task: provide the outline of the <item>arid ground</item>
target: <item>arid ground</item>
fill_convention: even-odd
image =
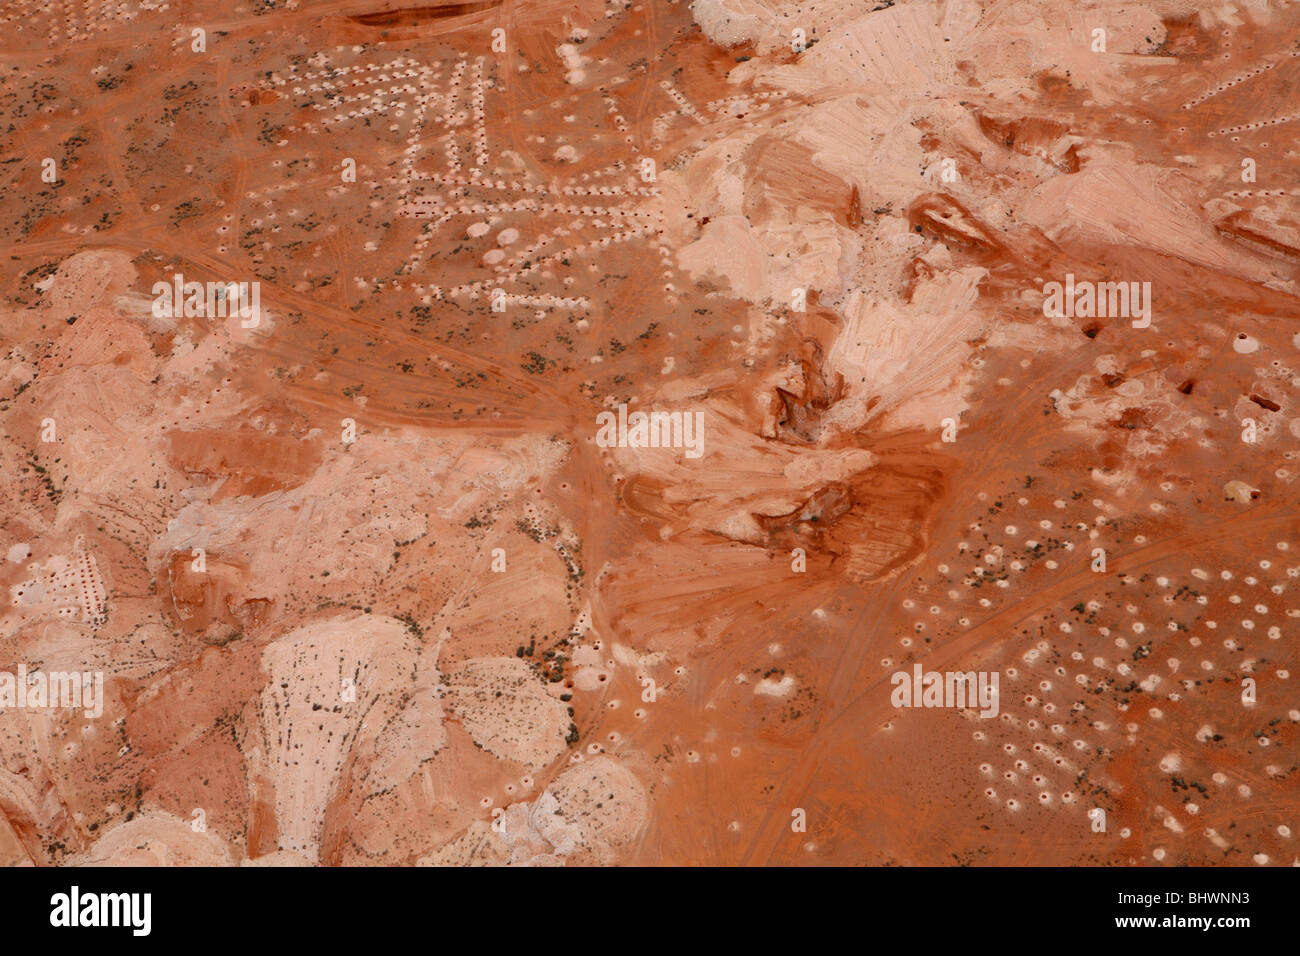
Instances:
[[[1288,0],[488,0],[401,7],[397,0],[2,0],[0,111],[0,861],[11,864],[298,865],[1290,865],[1300,860],[1300,85],[1300,6]]]

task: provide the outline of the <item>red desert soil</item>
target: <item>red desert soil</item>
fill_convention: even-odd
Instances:
[[[1295,864],[1300,591],[1299,102],[1300,14],[1287,5],[973,0],[508,0],[404,6],[379,0],[10,1],[0,62],[0,241],[9,266],[0,285],[0,597],[0,671],[103,673],[97,708],[0,706],[0,861],[13,864]],[[994,706],[904,706],[896,692],[915,670],[997,678]],[[660,442],[639,441],[637,413],[662,412]],[[176,283],[204,284],[163,308]]]

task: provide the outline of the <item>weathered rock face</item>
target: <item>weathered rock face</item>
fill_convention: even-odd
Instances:
[[[466,661],[447,678],[448,706],[475,743],[499,758],[512,761],[533,770],[548,766],[565,748],[565,739],[570,722],[565,705],[550,694],[532,671],[519,658],[485,658]]]
[[[372,736],[399,718],[403,697],[415,684],[417,658],[414,643],[405,626],[398,621],[357,617],[309,625],[270,643],[262,655],[269,679],[255,707],[257,724],[244,745],[255,773],[253,788],[270,787],[278,848],[316,859],[320,851],[320,833],[330,807],[344,796],[342,772]],[[441,707],[421,714],[427,721],[424,735],[413,734],[402,742],[407,746],[425,748],[416,757],[431,757],[442,744]],[[420,729],[409,720],[403,722],[410,729]]]

